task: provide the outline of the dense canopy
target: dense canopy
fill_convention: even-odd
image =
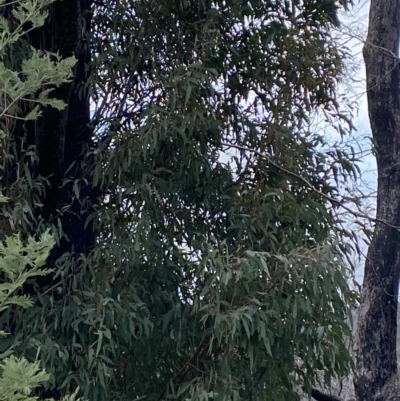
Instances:
[[[337,93],[344,55],[332,38],[331,31],[338,23],[338,10],[347,6],[346,1],[321,0],[293,1],[263,0],[121,0],[117,1],[63,0],[23,0],[1,5],[1,23],[11,33],[20,29],[19,37],[0,48],[0,77],[0,97],[16,106],[1,115],[2,140],[0,157],[2,193],[9,198],[2,210],[1,236],[19,232],[24,240],[50,229],[58,243],[47,260],[54,274],[33,281],[23,288],[36,302],[30,309],[10,308],[0,316],[1,327],[13,334],[0,342],[0,351],[11,349],[33,361],[37,356],[52,377],[48,385],[52,395],[72,393],[78,385],[88,400],[162,399],[219,400],[297,400],[297,389],[304,385],[308,392],[317,379],[317,370],[325,370],[325,379],[348,372],[352,364],[342,337],[349,332],[345,317],[357,298],[348,285],[350,272],[343,260],[350,251],[347,238],[335,213],[338,178],[356,174],[349,155],[338,148],[324,149],[324,139],[309,127],[312,113],[323,113],[342,135],[349,129],[347,111],[340,108]],[[28,11],[40,5],[49,12],[43,27]]]

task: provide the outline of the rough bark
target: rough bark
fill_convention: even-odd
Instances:
[[[399,46],[400,8],[400,0],[371,0],[368,35],[363,51],[366,68],[368,105],[371,128],[377,151],[378,185],[377,198],[377,218],[393,226],[400,226],[400,121],[399,70],[398,50]],[[355,383],[356,394],[358,401],[381,400],[387,399],[382,390],[397,378],[396,341],[396,325],[400,253],[400,236],[398,231],[388,225],[377,223],[366,260],[361,307],[360,305],[357,339],[358,346],[357,367],[358,378]]]

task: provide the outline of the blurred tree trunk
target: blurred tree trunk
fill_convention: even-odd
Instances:
[[[85,227],[87,217],[92,212],[96,197],[93,190],[90,170],[87,163],[92,134],[89,124],[90,118],[88,81],[90,56],[90,49],[86,39],[90,28],[91,12],[90,14],[91,0],[69,0],[67,1],[57,1],[49,7],[49,15],[44,26],[29,33],[29,41],[35,48],[57,53],[63,58],[74,56],[77,60],[74,77],[70,82],[62,85],[52,92],[53,96],[64,101],[68,106],[62,111],[49,106],[43,110],[42,117],[28,126],[31,143],[35,143],[39,161],[32,171],[34,177],[41,176],[47,178],[46,193],[41,206],[35,212],[37,219],[41,218],[58,227],[60,222],[65,236],[53,251],[49,261],[50,267],[64,252],[86,253],[94,246],[94,235],[92,226]],[[25,134],[26,128],[21,125],[13,134],[21,137]],[[51,276],[40,279],[41,286],[46,286]]]
[[[377,152],[378,183],[377,202],[377,218],[389,224],[377,223],[367,257],[360,310],[357,336],[358,342],[356,393],[358,401],[391,399],[390,388],[397,380],[396,339],[396,324],[400,261],[400,236],[398,231],[390,226],[400,226],[400,137],[399,54],[400,0],[371,0],[368,35],[363,51],[366,68],[368,104],[372,133]]]

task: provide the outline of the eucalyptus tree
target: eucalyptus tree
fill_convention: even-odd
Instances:
[[[19,14],[38,1],[24,0],[3,4],[1,23],[11,32],[21,28],[25,34],[7,46],[3,66],[20,78],[33,53],[50,52],[55,65],[75,57],[72,78],[16,99],[13,121],[2,115],[1,180],[3,193],[9,200],[2,210],[1,236],[18,232],[23,239],[51,230],[57,242],[47,262],[55,273],[27,284],[24,289],[36,302],[29,310],[10,308],[0,316],[0,323],[13,335],[0,342],[0,349],[9,349],[33,361],[37,356],[51,376],[49,391],[54,396],[72,392],[79,386],[89,400],[146,398],[152,400],[168,399],[297,399],[296,385],[309,391],[318,378],[317,370],[325,370],[325,380],[350,371],[352,364],[342,337],[349,331],[344,319],[358,297],[347,285],[351,274],[344,261],[349,252],[349,233],[342,230],[336,214],[340,182],[357,173],[351,153],[334,147],[322,152],[324,139],[309,130],[308,117],[319,110],[342,135],[352,125],[336,93],[345,53],[338,48],[330,33],[338,21],[338,9],[348,7],[346,0],[274,1],[265,0],[237,1],[146,0],[92,1],[88,0],[40,1],[49,14],[43,26],[19,23]],[[42,69],[30,65],[32,75],[41,77]],[[49,95],[55,104],[42,104]]]
[[[375,399],[380,400],[399,399],[399,385],[396,352],[396,342],[399,275],[399,230],[400,222],[399,187],[398,183],[400,154],[398,150],[400,98],[399,85],[399,46],[400,2],[396,0],[389,1],[371,0],[368,33],[363,52],[366,67],[368,104],[371,128],[375,146],[378,174],[377,203],[377,222],[366,260],[358,329],[358,347],[356,393],[358,401]]]

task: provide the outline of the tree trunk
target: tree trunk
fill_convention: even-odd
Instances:
[[[53,95],[67,104],[67,108],[61,111],[48,107],[44,110],[43,115],[35,124],[35,141],[39,162],[34,174],[49,178],[42,207],[36,212],[46,220],[57,225],[57,218],[60,219],[65,236],[50,257],[50,266],[65,252],[86,253],[94,246],[94,234],[91,224],[85,229],[86,219],[93,209],[96,199],[92,186],[91,176],[88,172],[86,155],[91,142],[92,133],[89,126],[90,118],[88,79],[88,65],[90,61],[90,49],[85,42],[90,25],[90,14],[91,0],[70,0],[66,1],[57,1],[52,5],[49,17],[44,27],[30,34],[31,44],[38,49],[56,52],[63,57],[75,56],[77,60],[74,79],[54,90]],[[81,188],[78,199],[73,187],[78,179]],[[62,182],[68,177],[68,183]]]
[[[366,68],[368,105],[371,128],[377,151],[378,184],[377,207],[377,218],[393,226],[400,226],[400,111],[398,50],[399,46],[400,8],[400,0],[371,0],[368,36],[363,51]],[[400,236],[398,231],[386,224],[376,223],[374,235],[367,255],[357,334],[358,350],[357,361],[358,378],[355,384],[356,394],[358,401],[377,400],[386,400],[388,395],[386,391],[390,383],[397,380],[396,337],[397,304],[400,263]]]

